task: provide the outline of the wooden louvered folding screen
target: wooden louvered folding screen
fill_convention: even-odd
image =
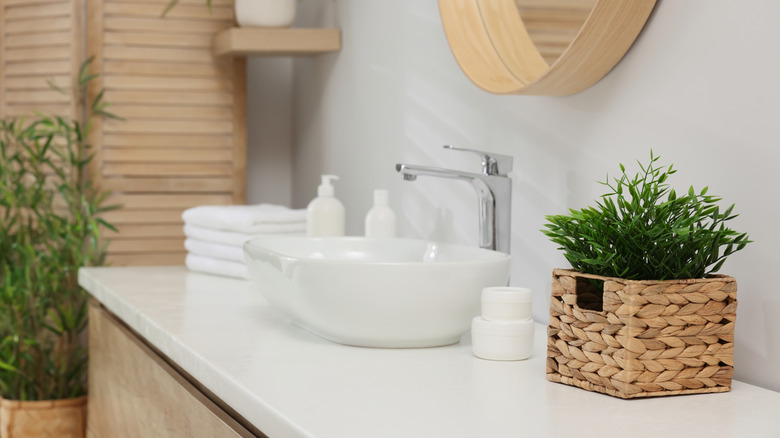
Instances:
[[[181,214],[183,209],[197,205],[243,203],[245,199],[245,115],[246,71],[244,59],[215,59],[211,53],[211,42],[216,33],[234,25],[232,0],[213,1],[210,11],[202,0],[183,0],[162,20],[159,15],[169,0],[90,0],[88,15],[88,53],[95,58],[95,68],[103,73],[97,88],[105,88],[105,99],[113,104],[112,111],[126,120],[122,121],[106,120],[94,127],[92,143],[101,145],[95,161],[100,185],[115,193],[110,201],[125,205],[122,210],[112,213],[107,219],[120,229],[109,247],[109,260],[116,265],[163,264],[181,264],[184,256]]]
[[[81,0],[0,0],[0,117],[12,117],[30,115],[36,111],[75,117],[73,100],[70,96],[51,89],[46,80],[51,78],[58,86],[68,90],[80,64],[72,60],[82,59],[83,40],[81,23],[82,15]]]
[[[0,116],[43,110],[60,114],[72,114],[70,98],[48,89],[45,78],[54,77],[61,85],[68,84],[83,58],[82,46],[93,59],[92,72],[102,73],[90,91],[92,98],[99,89],[105,89],[105,100],[113,105],[109,109],[126,120],[98,120],[91,131],[90,142],[94,147],[93,177],[101,187],[113,191],[109,203],[123,205],[122,209],[108,213],[106,219],[119,229],[118,233],[110,233],[109,262],[115,265],[182,264],[184,259],[181,213],[185,208],[206,204],[245,203],[246,68],[244,59],[216,58],[211,55],[212,39],[216,33],[234,25],[232,0],[212,0],[211,10],[200,0],[183,0],[164,18],[159,17],[169,0],[0,0],[3,15],[0,21],[2,73],[0,77]]]

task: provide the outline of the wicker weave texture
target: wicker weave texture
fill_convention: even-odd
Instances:
[[[735,278],[719,275],[703,279],[659,281],[635,281],[584,274],[571,270],[555,269],[553,273],[546,373],[548,380],[624,398],[719,392],[730,391],[733,372],[734,327],[737,303]],[[597,287],[603,283],[603,294]]]
[[[85,437],[86,417],[86,408],[87,396],[79,398],[49,401],[20,401],[4,400],[0,401],[0,421],[2,438],[81,438]]]

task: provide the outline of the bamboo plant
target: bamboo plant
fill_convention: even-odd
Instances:
[[[82,340],[87,323],[87,295],[77,282],[78,267],[100,265],[105,261],[105,245],[100,238],[100,228],[115,229],[101,218],[101,214],[113,207],[103,205],[108,193],[94,186],[87,177],[87,167],[92,157],[86,140],[93,117],[117,117],[106,111],[101,92],[86,106],[87,84],[97,76],[88,72],[89,60],[82,64],[74,89],[74,94],[83,115],[82,120],[39,114],[27,118],[0,120],[0,274],[0,394],[3,398],[27,401],[77,397],[86,394],[87,351]]]
[[[658,164],[660,158],[651,152],[649,164],[638,163],[641,170],[632,176],[627,174],[625,166],[620,164],[621,176],[601,182],[608,190],[594,206],[578,210],[570,209],[570,214],[546,216],[548,223],[542,232],[557,244],[572,267],[584,273],[635,280],[656,280],[701,278],[720,269],[728,256],[744,248],[750,241],[747,234],[734,231],[725,224],[738,216],[733,214],[734,204],[722,211],[718,204],[722,198],[708,194],[708,187],[698,191],[691,187],[681,196],[666,182],[676,171],[672,165],[662,166]]]

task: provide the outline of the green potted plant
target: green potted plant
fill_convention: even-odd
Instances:
[[[555,269],[553,273],[546,374],[549,380],[625,398],[729,391],[733,372],[733,337],[736,314],[736,282],[732,277],[715,274],[727,257],[750,243],[747,235],[728,228],[725,224],[734,218],[733,205],[722,211],[718,205],[720,198],[708,194],[707,187],[698,192],[691,187],[685,195],[680,195],[667,184],[667,179],[677,171],[671,166],[660,166],[651,151],[649,164],[639,164],[641,170],[633,176],[627,175],[625,166],[620,165],[621,176],[602,183],[609,189],[594,206],[570,211],[570,215],[548,215],[545,233],[562,251],[574,270]]]
[[[83,337],[87,322],[87,296],[77,283],[78,267],[103,264],[105,257],[105,244],[101,242],[99,228],[112,226],[100,218],[101,213],[111,208],[103,205],[107,194],[93,185],[87,177],[87,166],[91,158],[86,140],[91,118],[97,116],[115,117],[106,111],[101,91],[85,111],[85,121],[41,114],[28,118],[0,120],[0,289],[0,393],[3,399],[0,405],[0,429],[4,438],[45,436],[70,437],[84,435],[87,353]],[[75,96],[83,109],[87,83],[97,76],[88,74],[88,60],[81,67],[75,87]]]

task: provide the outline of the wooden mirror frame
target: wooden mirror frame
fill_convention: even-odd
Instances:
[[[633,43],[653,10],[656,0],[597,0],[580,30],[558,59],[550,65],[544,60],[531,39],[513,0],[439,0],[439,8],[449,45],[460,67],[472,82],[484,90],[496,94],[512,94],[566,96],[582,91],[599,81],[618,63]]]

